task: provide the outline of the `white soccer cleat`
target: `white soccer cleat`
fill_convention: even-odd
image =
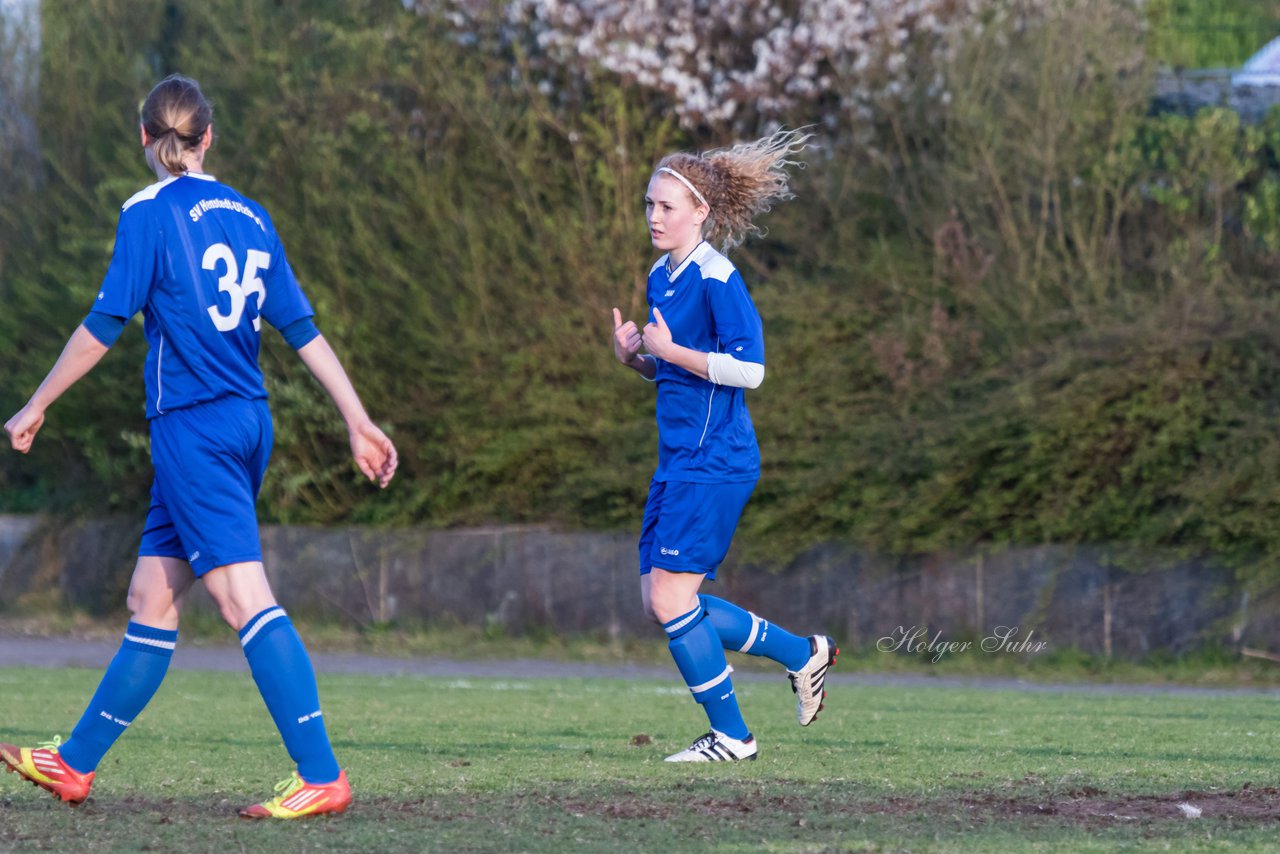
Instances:
[[[793,691],[797,696],[797,717],[801,726],[809,726],[823,708],[823,701],[826,695],[825,688],[825,678],[830,667],[835,663],[839,650],[833,639],[827,636],[816,635],[809,638],[811,654],[808,662],[798,671],[787,671]]]
[[[759,754],[755,738],[749,735],[746,740],[737,740],[715,730],[712,730],[693,742],[690,747],[665,758],[666,762],[701,762],[724,761],[755,760]]]

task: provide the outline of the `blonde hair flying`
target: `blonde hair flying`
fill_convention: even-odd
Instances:
[[[704,237],[724,251],[742,242],[748,234],[763,235],[763,230],[753,223],[756,217],[770,210],[774,203],[795,197],[790,189],[788,167],[804,165],[795,156],[806,148],[813,135],[796,130],[778,132],[758,140],[700,154],[681,152],[668,155],[659,162],[654,173],[673,172],[694,191],[690,195],[696,203],[704,200],[711,211],[704,225]]]

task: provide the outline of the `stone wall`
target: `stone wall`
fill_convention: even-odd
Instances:
[[[886,560],[834,544],[815,548],[782,572],[768,572],[731,554],[716,583],[705,588],[799,632],[830,631],[849,646],[870,647],[880,639],[921,628],[949,639],[982,639],[1004,626],[1058,648],[1136,658],[1155,651],[1185,652],[1207,644],[1242,645],[1280,652],[1280,593],[1242,590],[1224,570],[1198,561],[1142,562],[1127,554],[1124,569],[1115,568],[1115,554],[1101,549],[1042,546],[981,555],[936,555],[907,560]],[[292,613],[365,625],[381,622],[466,624],[519,633],[535,629],[613,637],[653,635],[639,608],[634,535],[627,533],[567,533],[539,527],[501,527],[443,531],[423,529],[322,529],[268,525],[263,529],[264,559],[278,597]],[[70,606],[99,614],[121,610],[140,530],[136,522],[116,519],[64,520],[40,517],[0,516],[0,608],[11,610]],[[212,607],[202,591],[192,607]]]
[[[1280,103],[1280,85],[1249,85],[1233,80],[1235,69],[1163,70],[1157,77],[1152,106],[1156,112],[1175,112],[1190,115],[1203,108],[1221,106],[1236,111],[1245,121],[1258,122],[1270,109]]]

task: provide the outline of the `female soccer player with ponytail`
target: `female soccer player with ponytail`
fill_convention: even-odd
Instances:
[[[128,199],[121,212],[112,260],[94,306],[28,404],[4,425],[14,449],[27,454],[51,404],[101,359],[135,314],[142,310],[148,347],[145,375],[154,477],[149,508],[127,602],[131,617],[121,646],[69,740],[28,749],[0,743],[0,758],[8,768],[72,805],[87,798],[99,761],[159,689],[175,647],[181,606],[196,578],[202,580],[228,623],[238,631],[252,674],[298,770],[277,789],[281,795],[239,811],[246,818],[291,818],[344,811],[352,799],[349,785],[333,754],[321,713],[314,672],[307,652],[285,612],[276,603],[263,566],[254,505],[273,445],[272,423],[258,360],[262,319],[278,329],[330,395],[346,421],[354,460],[364,475],[384,488],[394,475],[398,460],[392,443],[369,418],[337,358],[312,321],[313,312],[294,277],[268,214],[261,206],[203,172],[203,159],[213,140],[212,109],[194,81],[175,75],[157,84],[143,104],[140,136],[146,159],[160,180]]]
[[[678,153],[663,158],[650,180],[645,199],[651,242],[665,253],[649,271],[647,293],[651,316],[643,331],[613,308],[615,355],[620,362],[656,384],[660,456],[646,505],[639,545],[642,600],[647,614],[664,627],[677,667],[710,720],[711,730],[666,761],[691,762],[755,759],[759,750],[739,711],[724,650],[728,649],[769,658],[785,666],[798,701],[798,723],[807,727],[823,707],[825,675],[839,652],[830,636],[799,637],[722,599],[698,593],[704,578],[713,580],[760,473],[758,446],[743,391],[759,387],[765,374],[762,323],[738,270],[709,240],[729,248],[756,229],[752,220],[776,202],[792,198],[786,170],[809,137],[787,131],[751,143],[701,155]]]

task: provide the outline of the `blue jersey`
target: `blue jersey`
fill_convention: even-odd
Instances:
[[[758,480],[760,467],[758,445],[742,388],[717,385],[675,365],[657,359],[657,420],[659,431],[659,463],[653,480],[704,483],[744,482]],[[654,307],[659,308],[676,344],[702,352],[727,353],[741,361],[765,364],[762,321],[735,266],[709,244],[703,241],[671,275],[666,272],[666,255],[655,263],[648,277],[647,296],[652,323]]]
[[[267,212],[259,205],[205,174],[189,174],[160,181],[131,197],[122,208],[112,260],[92,312],[128,320],[142,310],[149,349],[145,367],[148,418],[228,396],[255,399],[267,397],[258,360],[262,317],[279,329],[314,315],[294,276]]]

